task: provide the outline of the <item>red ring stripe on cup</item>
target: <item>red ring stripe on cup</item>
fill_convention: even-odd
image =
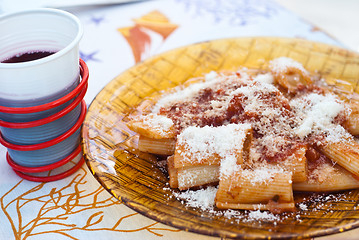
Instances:
[[[49,147],[54,145],[66,139],[74,133],[81,127],[86,115],[87,109],[86,104],[84,100],[82,100],[81,103],[81,112],[80,116],[78,120],[68,131],[61,135],[49,141],[47,141],[42,143],[30,145],[19,145],[10,143],[6,141],[3,137],[1,133],[0,134],[0,143],[7,148],[20,151],[30,151],[37,150]]]
[[[20,177],[27,180],[37,182],[47,182],[56,181],[64,178],[71,175],[77,171],[83,164],[84,162],[84,158],[82,157],[78,163],[75,166],[68,170],[62,173],[55,175],[43,177],[33,176],[26,174],[16,170],[13,171]]]
[[[88,84],[85,84],[83,89],[82,89],[80,93],[71,104],[62,110],[56,113],[45,118],[29,122],[19,122],[21,123],[15,122],[8,122],[0,120],[0,126],[8,128],[18,129],[35,127],[43,125],[49,123],[58,119],[62,117],[71,111],[81,102],[85,95],[87,90]]]
[[[63,104],[67,102],[76,96],[84,87],[87,84],[89,75],[89,71],[87,66],[85,62],[81,59],[79,60],[80,66],[80,73],[82,77],[82,79],[78,86],[72,91],[68,94],[54,101],[44,104],[36,106],[28,107],[17,108],[15,107],[10,107],[0,106],[0,112],[6,113],[21,114],[39,112],[53,108]]]
[[[31,173],[45,172],[48,171],[55,169],[64,165],[70,161],[78,155],[81,151],[81,145],[79,145],[75,150],[66,157],[63,159],[51,164],[39,167],[28,167],[22,166],[14,162],[12,158],[10,156],[8,152],[7,151],[6,158],[8,163],[13,169],[14,170],[22,172]]]

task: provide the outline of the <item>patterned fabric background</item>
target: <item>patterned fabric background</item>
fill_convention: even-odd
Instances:
[[[340,45],[324,33],[299,18],[272,1],[261,0],[154,0],[128,4],[67,9],[81,19],[85,30],[80,46],[81,58],[87,62],[90,72],[89,89],[85,99],[88,104],[105,85],[124,70],[151,56],[174,48],[213,39],[248,36],[274,36],[303,38],[333,44]],[[36,183],[23,180],[16,176],[6,162],[5,157],[6,149],[0,145],[0,239],[59,239],[165,239],[213,239],[208,237],[180,231],[148,219],[129,209],[103,189],[89,172],[85,165],[75,174],[63,180],[49,183]]]

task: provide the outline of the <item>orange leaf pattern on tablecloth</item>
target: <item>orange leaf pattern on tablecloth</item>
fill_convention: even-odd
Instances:
[[[78,239],[71,233],[75,231],[110,231],[120,233],[124,233],[144,231],[157,236],[163,236],[162,231],[180,231],[176,229],[156,227],[159,223],[155,222],[147,223],[134,229],[122,225],[126,219],[130,219],[138,215],[138,213],[132,213],[113,219],[110,225],[104,223],[106,208],[117,208],[123,203],[108,194],[104,188],[100,186],[92,191],[88,190],[86,178],[87,172],[84,166],[73,177],[68,184],[60,188],[52,188],[46,193],[44,193],[51,183],[40,183],[20,194],[16,192],[20,190],[24,180],[21,180],[6,193],[0,197],[0,206],[11,226],[15,240],[36,239],[47,239],[47,236],[57,235],[59,239]],[[83,218],[84,222],[74,220]],[[24,214],[31,209],[31,213]]]
[[[152,42],[151,37],[148,31],[159,34],[164,42],[170,34],[178,28],[178,25],[171,23],[165,15],[158,11],[153,11],[139,18],[133,19],[135,24],[134,26],[119,28],[118,31],[122,34],[129,44],[132,50],[135,61],[137,63],[145,59],[143,56],[150,47]]]

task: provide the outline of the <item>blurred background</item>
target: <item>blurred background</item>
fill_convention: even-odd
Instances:
[[[315,25],[320,29],[339,41],[346,47],[352,50],[359,52],[359,33],[358,28],[359,20],[359,16],[358,12],[359,8],[359,0],[274,0],[279,3],[307,21]],[[0,13],[8,12],[18,10],[34,7],[55,7],[64,8],[74,6],[111,4],[137,1],[139,0],[29,0],[0,0]]]
[[[359,33],[358,29],[359,19],[359,0],[276,0],[278,3],[292,11],[305,20],[313,24],[334,38],[343,43],[343,45],[352,50],[359,52]]]

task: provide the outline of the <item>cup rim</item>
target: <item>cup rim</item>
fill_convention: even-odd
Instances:
[[[57,9],[47,8],[40,8],[36,9],[25,10],[6,14],[0,16],[0,22],[4,20],[12,18],[16,18],[17,16],[26,15],[47,14],[51,14],[66,17],[74,22],[78,29],[77,33],[74,39],[67,46],[51,55],[46,57],[26,62],[12,63],[6,63],[0,62],[0,69],[14,69],[27,67],[31,67],[36,65],[40,65],[51,61],[60,57],[71,51],[75,45],[79,43],[83,35],[83,27],[79,19],[74,15],[66,11]]]

